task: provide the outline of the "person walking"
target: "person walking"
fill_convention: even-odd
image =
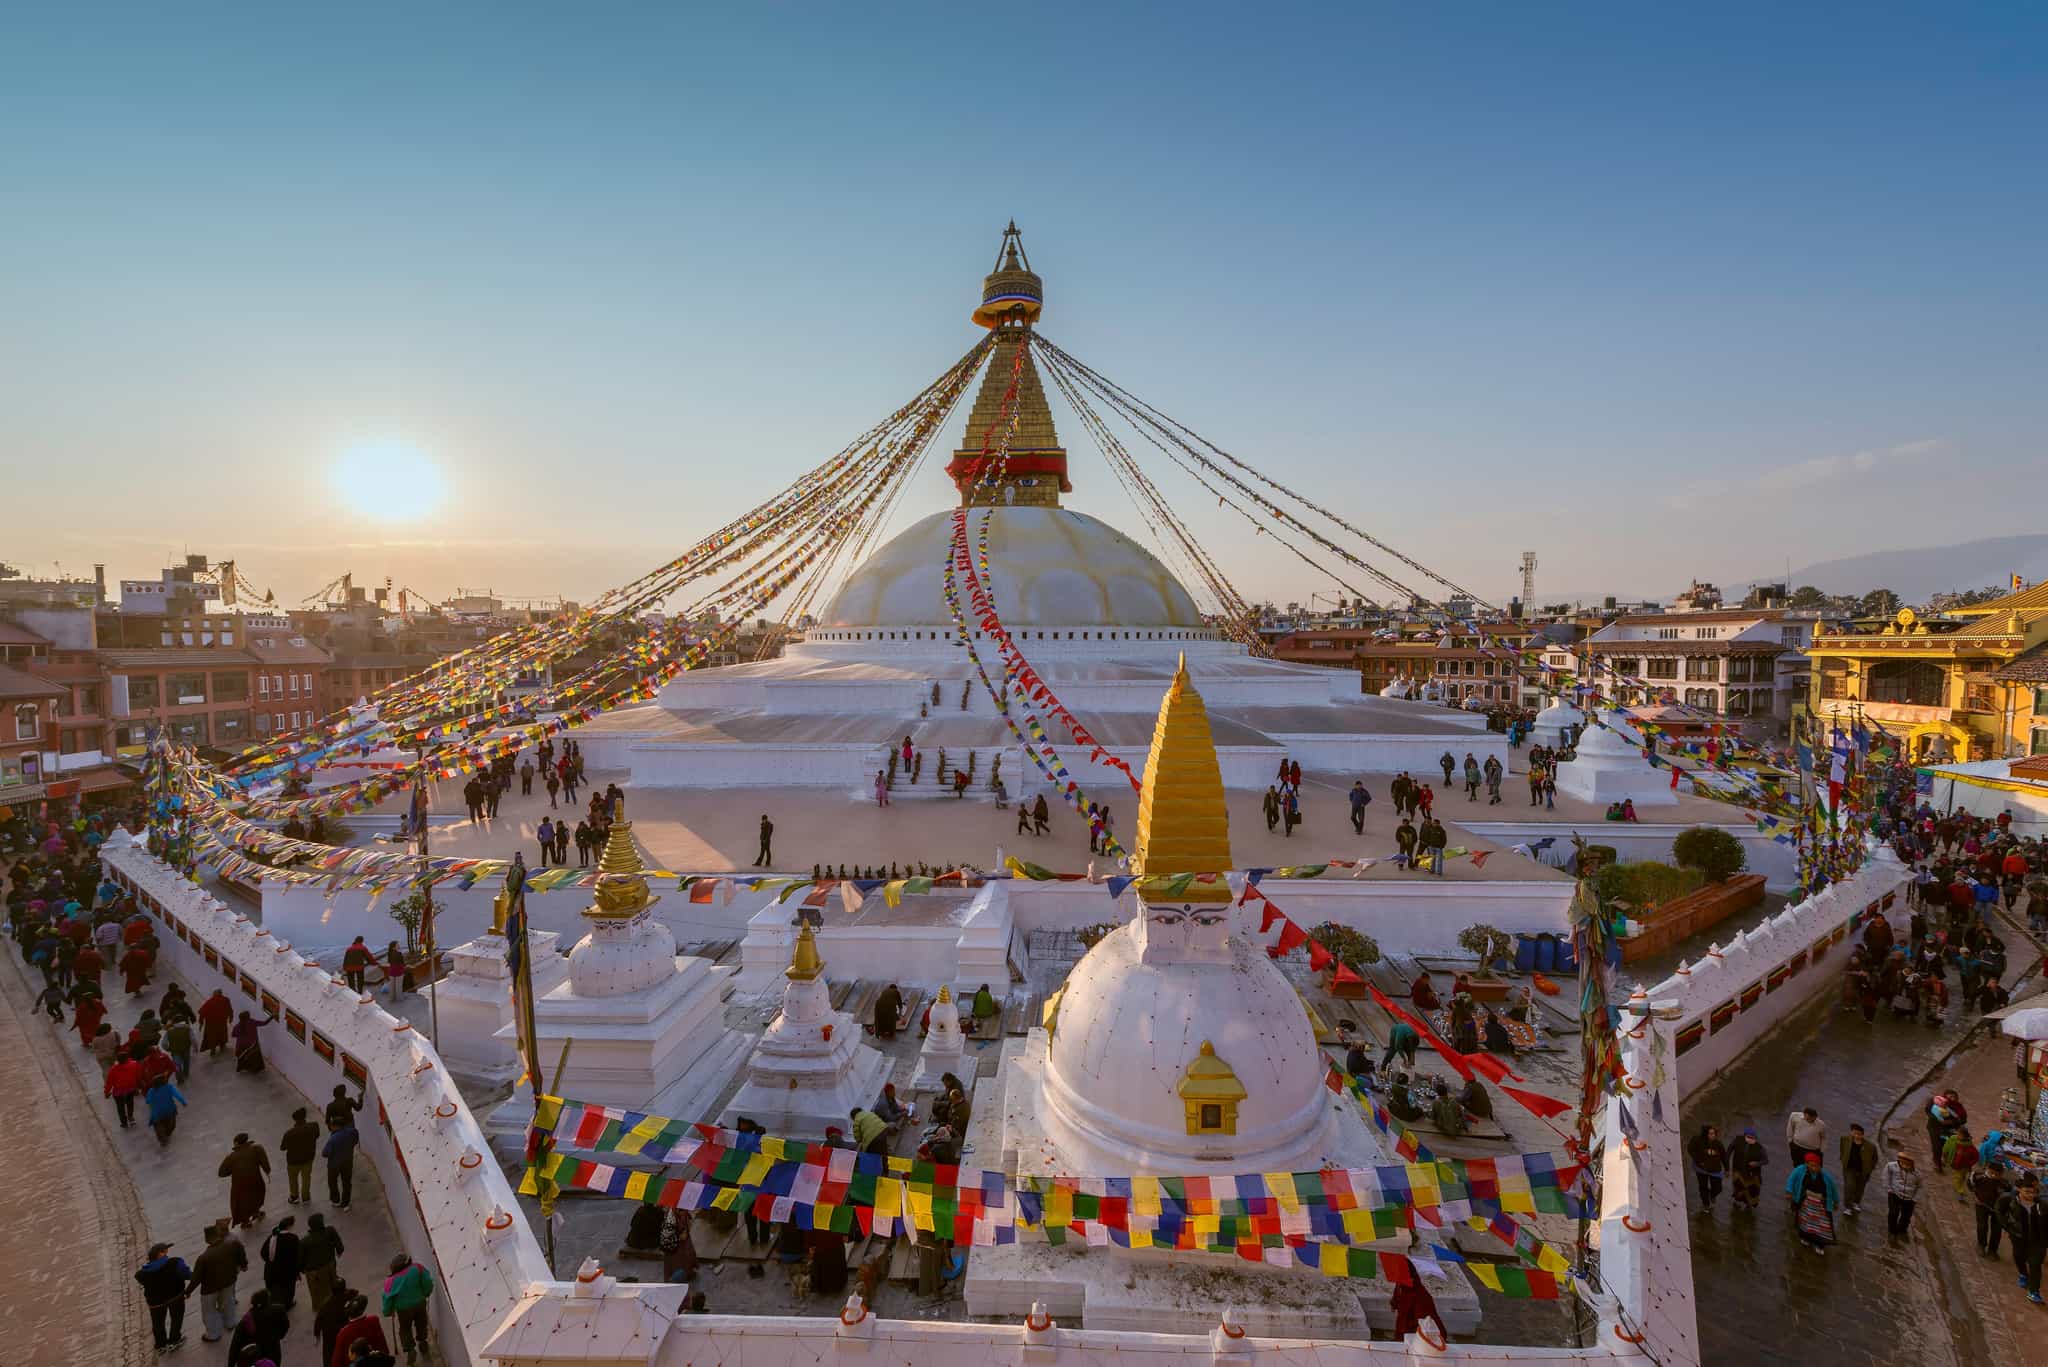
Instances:
[[[1473,753],[1469,751],[1464,759],[1463,774],[1469,802],[1476,802],[1482,777],[1482,771]]]
[[[1862,1124],[1852,1124],[1848,1135],[1839,1141],[1839,1155],[1843,1177],[1844,1198],[1843,1209],[1845,1214],[1861,1214],[1864,1191],[1877,1170],[1879,1156],[1876,1147],[1868,1140]]]
[[[247,1266],[246,1252],[239,1240],[232,1235],[225,1222],[217,1222],[205,1230],[206,1248],[194,1262],[192,1272],[200,1297],[204,1341],[217,1342],[231,1330],[240,1318],[236,1294],[236,1284],[240,1274]]]
[[[1949,1175],[1958,1203],[1969,1199],[1968,1174],[1979,1162],[1980,1152],[1967,1127],[1957,1127],[1944,1142],[1942,1154],[1942,1167]]]
[[[772,840],[774,832],[774,825],[767,814],[763,813],[760,818],[759,829],[759,848],[754,867],[765,867],[772,866]]]
[[[319,1338],[318,1367],[327,1367],[336,1361],[337,1341],[343,1328],[353,1318],[350,1307],[359,1298],[358,1293],[337,1275],[333,1279],[321,1308],[314,1313],[312,1328]]]
[[[1804,1156],[1804,1162],[1793,1169],[1785,1188],[1800,1239],[1819,1255],[1824,1255],[1827,1245],[1835,1241],[1834,1212],[1839,1203],[1839,1191],[1834,1178],[1823,1170],[1819,1150],[1809,1150]]]
[[[390,1000],[395,1003],[403,997],[407,975],[406,957],[397,940],[393,939],[388,943],[385,959],[385,979],[390,989]]]
[[[292,1113],[293,1124],[284,1132],[279,1141],[280,1151],[287,1169],[288,1185],[288,1204],[295,1205],[311,1201],[312,1166],[318,1151],[320,1135],[319,1125],[311,1120],[305,1108],[298,1108]]]
[[[263,1265],[263,1278],[272,1303],[287,1311],[293,1308],[301,1269],[301,1240],[295,1230],[296,1216],[287,1215],[275,1226],[259,1250]]]
[[[353,1159],[360,1138],[352,1117],[331,1131],[322,1151],[327,1163],[326,1169],[330,1203],[338,1210],[348,1210],[352,1199]]]
[[[1263,806],[1267,827],[1270,832],[1276,829],[1280,820],[1281,810],[1280,798],[1277,789],[1270,784],[1263,800]]]
[[[236,1325],[229,1349],[229,1362],[240,1364],[260,1364],[266,1360],[276,1363],[283,1358],[282,1345],[290,1330],[289,1314],[276,1303],[267,1289],[258,1289],[252,1295],[250,1308]]]
[[[1885,1185],[1887,1196],[1887,1233],[1894,1238],[1907,1236],[1923,1180],[1915,1161],[1909,1153],[1900,1152],[1885,1168]]]
[[[2038,1179],[2029,1174],[2009,1193],[2002,1197],[1997,1207],[2002,1225],[2011,1242],[2014,1263],[2019,1272],[2018,1283],[2027,1291],[2030,1301],[2036,1304],[2044,1303],[2041,1290],[2044,1259],[2048,1259],[2048,1206],[2040,1201]]]
[[[1409,819],[1404,816],[1395,833],[1400,862],[1411,870],[1418,866],[1416,855],[1419,839],[1417,829]]]
[[[176,1128],[178,1107],[189,1104],[174,1082],[169,1077],[160,1077],[150,1086],[144,1095],[148,1123],[158,1140],[160,1147],[167,1147]]]
[[[1786,1128],[1786,1140],[1792,1164],[1796,1170],[1809,1153],[1820,1155],[1825,1153],[1827,1126],[1819,1117],[1816,1109],[1809,1106],[1788,1116]]]
[[[311,1309],[317,1318],[326,1309],[335,1289],[339,1258],[345,1251],[345,1245],[338,1231],[327,1225],[323,1215],[315,1213],[308,1215],[306,1233],[299,1239],[299,1262]]]
[[[555,836],[554,826],[550,818],[543,816],[536,832],[536,837],[539,848],[538,865],[545,867],[551,863]]]
[[[234,1015],[232,1004],[222,990],[216,989],[197,1009],[197,1019],[200,1026],[200,1048],[209,1057],[217,1057],[230,1043],[230,1030]]]
[[[544,785],[548,796],[551,810],[558,809],[558,796],[561,785],[557,771],[551,767],[544,772],[543,779]]]
[[[349,990],[358,993],[365,991],[365,976],[368,968],[374,960],[372,952],[367,949],[363,936],[357,935],[344,951],[342,959],[343,976]]]
[[[1456,766],[1456,760],[1452,753],[1447,750],[1440,757],[1438,762],[1443,774],[1443,780],[1447,788],[1451,786]]]
[[[384,1282],[382,1298],[383,1313],[396,1319],[398,1343],[411,1365],[428,1352],[428,1334],[427,1303],[435,1288],[434,1278],[426,1268],[401,1251],[390,1263],[390,1274]]]
[[[266,1065],[261,1043],[260,1029],[276,1021],[274,1014],[258,1022],[247,1010],[239,1014],[231,1036],[235,1052],[236,1072],[263,1073]]]
[[[1977,1247],[1981,1255],[1996,1258],[2003,1230],[1997,1207],[2007,1192],[2003,1164],[1993,1161],[1981,1163],[1972,1171],[1970,1185],[1975,1206]]]
[[[178,1081],[183,1082],[189,1079],[194,1041],[192,1027],[188,1019],[179,1019],[169,1025],[164,1035],[163,1046],[173,1063]]]
[[[116,1057],[116,1061],[103,1080],[103,1096],[112,1098],[120,1129],[130,1128],[133,1123],[136,1103],[143,1090],[142,1066],[124,1049]]]
[[[1371,802],[1371,797],[1362,780],[1356,780],[1348,796],[1351,818],[1355,833],[1362,835],[1364,827],[1366,807]]]
[[[134,1274],[134,1279],[141,1286],[149,1314],[155,1350],[161,1355],[182,1345],[185,1303],[194,1288],[190,1269],[184,1260],[169,1256],[173,1244],[161,1242],[151,1245],[145,1261]]]
[[[245,1132],[235,1136],[230,1150],[220,1163],[217,1175],[230,1181],[230,1222],[237,1227],[251,1227],[262,1217],[270,1164],[266,1150],[260,1145],[253,1143]]]
[[[357,1293],[348,1304],[347,1311],[349,1318],[336,1335],[332,1362],[347,1364],[356,1343],[366,1343],[376,1352],[389,1352],[380,1319],[371,1312],[366,1296]]]
[[[1732,1205],[1734,1211],[1754,1211],[1760,1203],[1763,1170],[1768,1162],[1768,1154],[1753,1128],[1746,1128],[1729,1150],[1727,1165],[1732,1181]]]
[[[1717,1127],[1705,1123],[1688,1145],[1688,1154],[1692,1161],[1704,1214],[1711,1215],[1722,1188],[1727,1164],[1727,1147],[1720,1139]]]

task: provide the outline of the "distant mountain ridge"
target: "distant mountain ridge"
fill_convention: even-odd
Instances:
[[[2030,584],[2048,578],[2048,534],[2030,534],[1986,539],[1949,546],[1877,551],[1821,562],[1793,572],[1790,588],[1810,584],[1830,594],[1860,593],[1887,587],[1909,603],[1922,603],[1935,594],[2004,584],[2017,572]]]

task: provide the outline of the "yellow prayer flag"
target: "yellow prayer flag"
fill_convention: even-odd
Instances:
[[[1475,1279],[1490,1290],[1497,1292],[1502,1291],[1502,1284],[1497,1271],[1490,1263],[1473,1261],[1465,1264],[1466,1269]]]
[[[1301,1202],[1293,1181],[1292,1173],[1262,1173],[1262,1178],[1273,1196],[1278,1200],[1282,1209],[1286,1211],[1294,1211],[1301,1208]]]
[[[644,1202],[647,1189],[655,1175],[648,1172],[636,1172],[630,1175],[623,1194],[625,1199]]]
[[[1133,1209],[1140,1215],[1158,1216],[1161,1212],[1161,1189],[1157,1177],[1134,1177],[1133,1182]]]
[[[743,1187],[757,1187],[773,1167],[773,1160],[764,1153],[756,1153],[751,1156],[736,1185]]]

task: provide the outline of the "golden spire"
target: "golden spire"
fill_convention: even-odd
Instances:
[[[1183,653],[1158,715],[1141,791],[1131,872],[1141,877],[1189,873],[1226,872],[1232,867],[1224,790],[1205,703],[1189,681]],[[1233,898],[1226,882],[1196,883],[1171,901],[1228,904]],[[1143,890],[1147,901],[1167,900],[1163,890]]]
[[[631,838],[632,824],[623,819],[623,801],[615,808],[618,815],[610,829],[599,865],[600,873],[595,886],[595,901],[582,912],[587,917],[603,919],[628,919],[641,913],[660,899],[651,896],[642,871],[645,867]]]
[[[1042,311],[1043,281],[1031,269],[1013,221],[1006,230],[995,271],[985,278],[982,305],[974,311],[974,321],[998,334],[966,426],[964,442],[946,469],[961,494],[962,506],[1059,506],[1061,493],[1073,491],[1067,472],[1067,453],[1060,444],[1040,376],[1029,348],[1030,328]],[[993,459],[1013,416],[1016,421],[999,477],[984,468],[984,444]],[[1014,379],[1017,391],[1008,414],[1003,403]]]
[[[793,951],[791,963],[785,971],[785,977],[792,982],[814,981],[823,974],[825,964],[818,950],[812,927],[806,922],[800,929]]]
[[[950,986],[942,984],[940,988],[936,999],[938,1003],[950,1004],[953,999],[950,990]]]

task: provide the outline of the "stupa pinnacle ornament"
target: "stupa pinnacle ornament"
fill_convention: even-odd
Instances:
[[[595,901],[581,913],[591,919],[626,920],[637,916],[661,900],[651,894],[643,874],[644,864],[631,838],[632,824],[624,819],[624,806],[622,798],[617,804],[599,867],[600,875],[595,885]]]
[[[791,963],[785,971],[785,978],[792,982],[810,982],[822,975],[825,965],[817,947],[815,936],[810,925],[805,923],[800,929],[793,950]]]
[[[1189,680],[1184,652],[1159,711],[1141,790],[1131,873],[1142,878],[1193,873],[1226,873],[1231,867],[1227,807],[1218,760],[1204,701]],[[1179,893],[1160,888],[1143,888],[1141,895],[1147,903],[1229,903],[1234,899],[1226,881],[1192,883]]]
[[[1073,490],[1067,474],[1067,453],[1060,444],[1030,346],[1030,329],[1043,310],[1043,285],[1024,253],[1019,232],[1013,220],[1005,231],[995,270],[984,279],[981,304],[974,312],[973,321],[996,332],[996,340],[965,430],[965,440],[946,469],[960,491],[962,506],[1059,506],[1059,495]],[[1009,433],[1007,451],[999,462],[996,453],[1004,451],[1005,432]]]

